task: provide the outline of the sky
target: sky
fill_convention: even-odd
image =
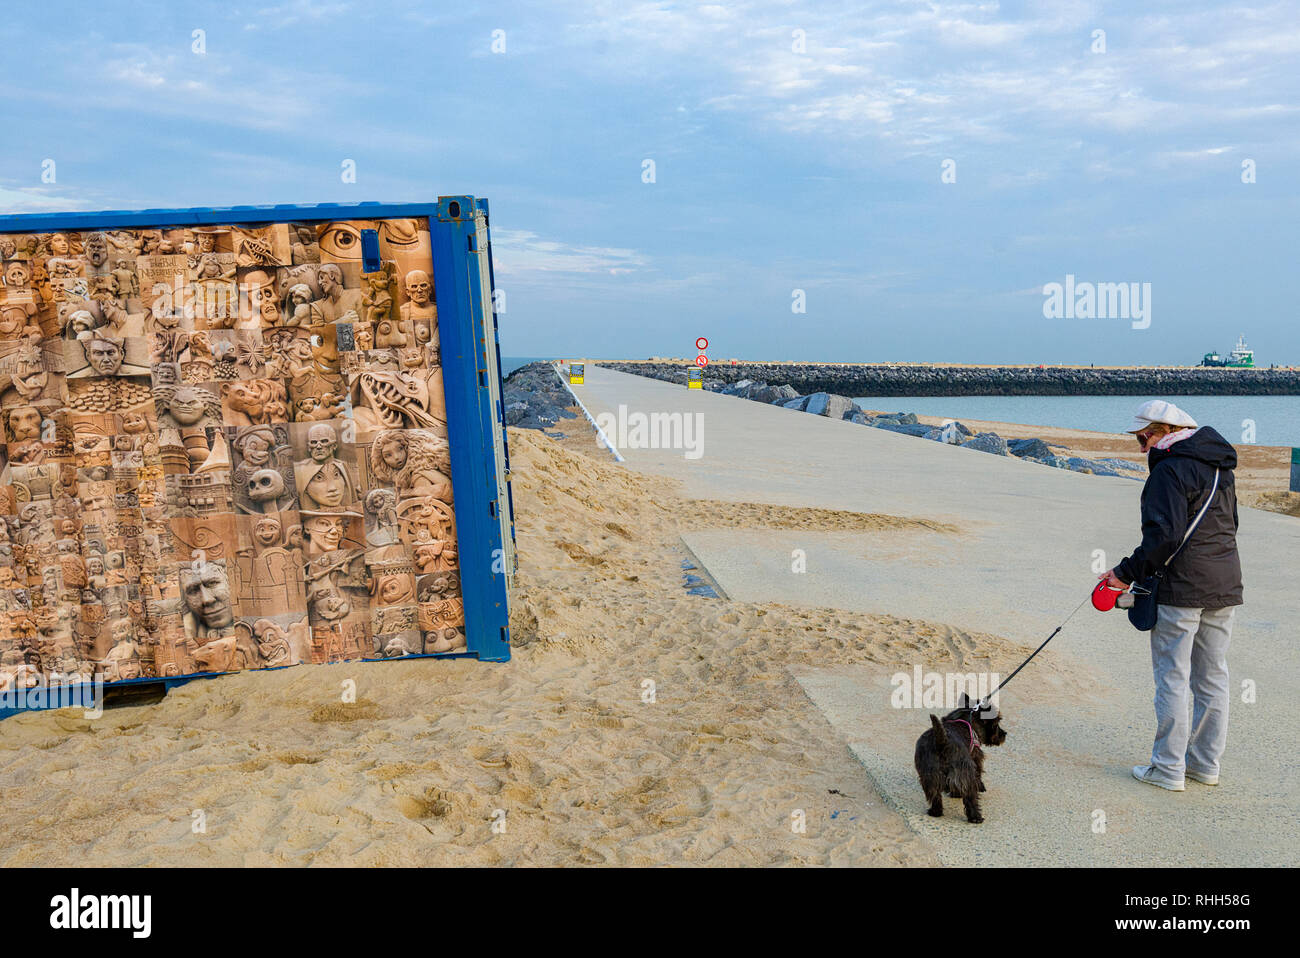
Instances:
[[[0,212],[27,212],[291,203],[429,200],[444,194],[473,194],[490,200],[503,355],[629,357],[694,356],[701,335],[716,359],[1010,363],[1189,364],[1246,336],[1259,364],[1300,365],[1300,187],[1300,3],[1041,3],[851,2],[605,3],[210,2],[54,3],[27,4],[6,18],[0,78]],[[1137,283],[1148,316],[1045,316],[1045,285]]]

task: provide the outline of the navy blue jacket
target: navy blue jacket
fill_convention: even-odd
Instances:
[[[1216,467],[1220,470],[1219,488],[1199,527],[1166,571],[1159,593],[1159,604],[1214,609],[1243,604],[1243,588],[1236,539],[1238,517],[1233,470],[1238,462],[1235,449],[1215,429],[1203,426],[1192,435],[1171,445],[1167,450],[1152,449],[1148,454],[1149,476],[1141,494],[1142,543],[1117,566],[1116,576],[1128,583],[1141,580],[1159,570],[1178,547],[1186,531],[1205,502],[1211,488]]]

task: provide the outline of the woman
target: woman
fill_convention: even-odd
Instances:
[[[1130,430],[1148,456],[1149,476],[1141,495],[1142,542],[1132,554],[1103,576],[1112,588],[1123,589],[1163,569],[1165,574],[1158,594],[1158,618],[1150,637],[1155,686],[1156,734],[1150,765],[1133,766],[1132,773],[1139,781],[1175,791],[1184,790],[1185,776],[1209,786],[1218,784],[1221,757],[1226,741],[1229,701],[1229,679],[1226,656],[1236,606],[1242,604],[1242,579],[1236,543],[1238,520],[1233,471],[1238,459],[1234,448],[1213,428],[1203,427],[1172,403],[1156,400],[1142,405]],[[1208,505],[1198,527],[1166,569],[1165,562],[1175,553],[1207,500]],[[1189,725],[1189,691],[1192,703]]]

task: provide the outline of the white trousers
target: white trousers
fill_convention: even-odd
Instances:
[[[1187,768],[1209,775],[1217,775],[1227,736],[1230,690],[1226,655],[1230,640],[1235,608],[1205,609],[1159,605],[1157,622],[1150,634],[1155,689],[1156,733],[1151,762],[1162,779],[1183,782]]]

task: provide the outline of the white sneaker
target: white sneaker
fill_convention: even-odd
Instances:
[[[1187,767],[1186,772],[1186,776],[1202,784],[1210,786],[1216,786],[1219,781],[1219,777],[1218,773],[1203,773]]]
[[[1154,767],[1147,765],[1139,765],[1132,768],[1132,776],[1139,781],[1173,791],[1185,791],[1185,785],[1183,781],[1172,782],[1159,778]]]

